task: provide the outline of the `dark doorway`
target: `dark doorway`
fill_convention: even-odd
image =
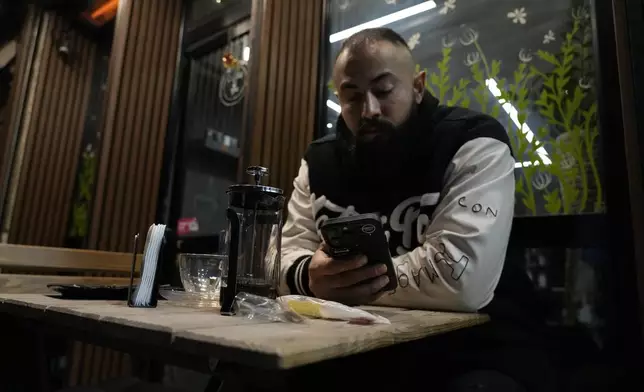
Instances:
[[[250,51],[251,11],[251,0],[242,0],[226,6],[222,3],[209,2],[209,6],[204,8],[203,2],[195,1],[188,8],[186,14],[181,57],[178,73],[169,134],[175,133],[174,143],[166,152],[166,161],[170,171],[167,188],[161,190],[159,220],[167,223],[176,234],[175,252],[186,253],[213,253],[217,251],[219,231],[226,229],[225,210],[227,204],[226,189],[236,181],[238,162],[245,119],[245,103]],[[174,270],[174,263],[169,263],[168,268]]]

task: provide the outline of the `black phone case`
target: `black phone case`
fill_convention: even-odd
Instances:
[[[339,218],[329,219],[321,226],[321,233],[330,250],[330,256],[336,259],[349,258],[358,255],[366,255],[369,265],[382,264],[387,265],[387,274],[389,278],[389,283],[382,291],[390,291],[397,288],[397,277],[390,253],[387,239],[379,217],[375,214],[364,214]]]

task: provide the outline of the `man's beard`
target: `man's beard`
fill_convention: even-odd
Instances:
[[[354,140],[353,151],[353,156],[358,169],[364,174],[370,174],[376,176],[382,176],[396,173],[401,160],[407,153],[412,143],[412,136],[418,109],[418,105],[415,102],[406,121],[397,126],[386,120],[376,119],[362,119]]]

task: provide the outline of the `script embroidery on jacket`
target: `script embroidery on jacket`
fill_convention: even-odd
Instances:
[[[388,211],[370,211],[378,214],[385,230],[385,234],[390,242],[390,249],[393,245],[397,255],[402,255],[412,250],[418,245],[423,243],[425,235],[431,221],[430,216],[440,197],[440,193],[428,193],[420,196],[414,196],[406,199],[400,203],[388,215]],[[317,229],[319,236],[322,224],[329,219],[356,215],[360,214],[353,205],[342,207],[332,202],[324,195],[317,198],[315,194],[311,194],[311,201]],[[391,231],[397,234],[392,241]]]

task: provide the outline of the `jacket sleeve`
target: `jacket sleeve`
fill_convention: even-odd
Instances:
[[[393,259],[398,279],[398,288],[377,300],[375,304],[429,309],[472,312],[479,310],[491,301],[502,271],[512,222],[514,207],[514,160],[507,144],[489,137],[479,137],[465,143],[454,156],[446,173],[441,198],[431,218],[419,216],[419,221],[425,220],[428,224],[424,233],[418,233],[422,245],[408,253]]]
[[[313,255],[321,243],[316,227],[309,183],[309,174],[307,162],[302,159],[298,174],[294,181],[294,188],[287,207],[288,215],[282,231],[280,295],[292,293],[313,296],[308,287],[308,265]]]

